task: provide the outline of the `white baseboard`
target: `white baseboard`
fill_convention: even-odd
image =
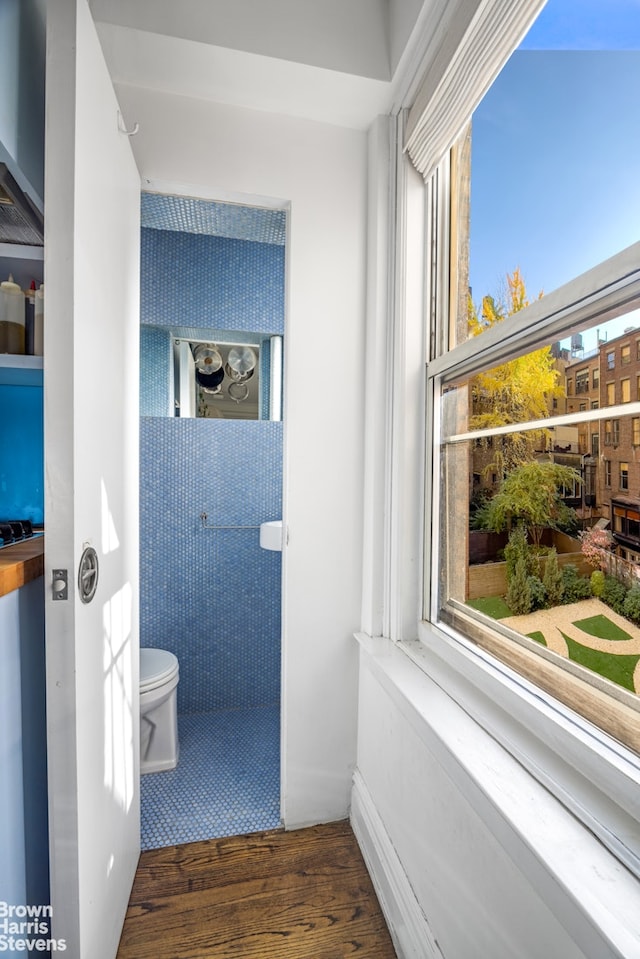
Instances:
[[[434,938],[425,916],[415,895],[369,792],[360,774],[356,771],[354,775],[350,818],[352,827],[371,877],[399,959],[444,959]]]

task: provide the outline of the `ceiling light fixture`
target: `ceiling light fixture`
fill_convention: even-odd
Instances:
[[[245,374],[254,369],[256,365],[257,359],[255,352],[250,346],[233,346],[229,351],[228,358],[228,364],[233,371],[240,374]]]

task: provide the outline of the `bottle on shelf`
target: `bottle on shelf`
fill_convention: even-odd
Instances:
[[[23,292],[19,285],[14,282],[11,273],[8,279],[0,284],[0,353],[25,354],[25,300]]]
[[[44,285],[42,283],[35,294],[34,329],[34,355],[43,356],[43,342],[44,332],[43,328],[44,320]]]
[[[32,280],[29,289],[24,291],[25,301],[25,353],[28,355],[34,355],[34,338],[36,283]]]

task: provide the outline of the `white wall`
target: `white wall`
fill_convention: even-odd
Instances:
[[[283,814],[287,828],[346,816],[355,754],[357,657],[353,638],[360,616],[362,516],[365,267],[366,135],[351,130],[120,86],[116,90],[129,126],[138,122],[141,130],[131,141],[143,180],[162,181],[223,199],[274,198],[290,206],[285,353],[285,515],[290,541],[283,555]]]
[[[90,5],[95,19],[223,47],[326,68],[332,70],[384,80],[390,79],[387,0],[285,0],[183,0],[178,4],[171,0],[91,0]],[[411,0],[414,6],[420,0]]]

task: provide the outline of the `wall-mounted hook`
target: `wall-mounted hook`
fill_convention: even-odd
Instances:
[[[136,135],[139,130],[139,124],[136,122],[131,130],[127,130],[121,113],[118,110],[118,129],[123,133],[130,137]]]

